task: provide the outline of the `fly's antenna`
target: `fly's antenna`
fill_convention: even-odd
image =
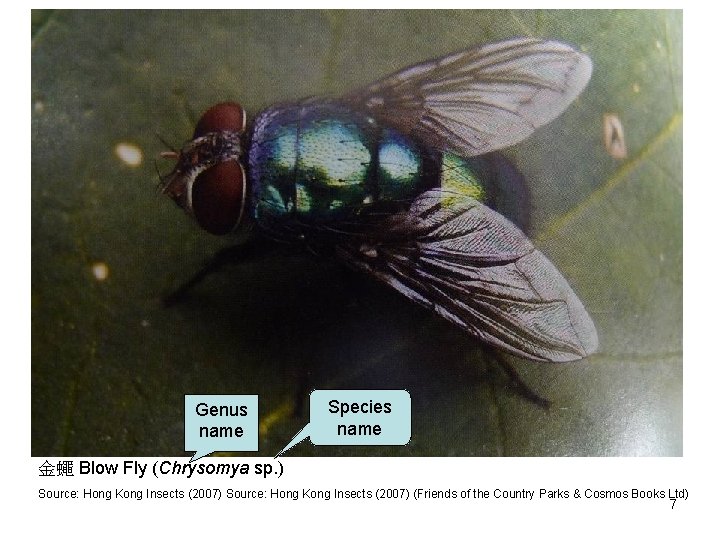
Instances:
[[[175,176],[175,170],[168,174],[163,175],[159,169],[157,160],[153,161],[158,180],[157,191],[159,193],[164,193],[170,183]],[[180,156],[180,152],[178,151],[170,144],[157,132],[155,134],[156,138],[168,149],[159,153],[159,157],[166,159],[179,160]]]
[[[160,134],[154,133],[159,140],[168,150],[160,152],[160,157],[168,159],[179,159],[180,153],[176,149],[165,140],[164,140]]]
[[[168,184],[166,180],[168,175],[163,175],[159,169],[157,160],[153,160],[154,167],[158,178],[158,183],[155,190],[159,193],[163,193],[166,185]]]

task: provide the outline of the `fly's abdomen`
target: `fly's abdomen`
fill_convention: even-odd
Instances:
[[[438,186],[446,186],[478,198],[483,196],[482,186],[465,162],[455,156],[420,147],[408,137],[392,129],[377,126],[372,119],[336,104],[321,103],[273,108],[261,114],[255,121],[249,156],[255,218],[262,227],[277,230],[279,224],[305,223],[309,224],[328,223],[345,219],[369,205],[411,202],[420,193]]]

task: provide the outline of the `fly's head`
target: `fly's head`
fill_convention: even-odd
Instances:
[[[213,234],[220,235],[231,232],[239,226],[243,217],[247,191],[245,170],[241,162],[242,152],[242,136],[246,126],[246,113],[240,105],[229,101],[215,105],[206,111],[197,123],[192,140],[185,144],[180,152],[165,152],[162,156],[178,160],[173,171],[161,179],[161,191],[175,201],[175,203],[193,217],[203,229]]]

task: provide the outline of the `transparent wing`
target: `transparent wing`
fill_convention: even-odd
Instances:
[[[404,69],[344,98],[355,106],[363,107],[380,122],[417,137],[434,147],[468,157],[500,149],[517,143],[529,136],[534,130],[556,118],[583,90],[591,76],[592,63],[589,57],[564,43],[528,38],[517,38],[506,41],[484,45]]]
[[[546,257],[536,249],[518,228],[505,218],[472,198],[440,190],[431,190],[419,196],[412,204],[408,211],[385,218],[377,228],[378,233],[362,240],[346,241],[338,247],[340,257],[350,264],[371,274],[411,299],[431,309],[478,338],[515,355],[538,361],[562,362],[586,357],[597,349],[598,339],[592,320],[566,280]]]

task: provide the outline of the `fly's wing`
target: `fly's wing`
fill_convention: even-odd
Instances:
[[[433,147],[469,157],[501,149],[519,142],[527,137],[537,128],[551,121],[564,111],[585,87],[591,76],[592,64],[588,56],[563,43],[529,38],[518,38],[480,46],[404,69],[343,98],[355,106],[363,108],[380,122],[417,137]]]
[[[472,198],[441,190],[431,190],[420,195],[407,211],[384,218],[375,231],[361,240],[347,241],[337,247],[339,256],[351,265],[369,273],[416,302],[431,309],[476,337],[515,355],[537,361],[562,362],[586,357],[597,349],[598,339],[592,320],[566,280],[546,257],[536,249],[518,228],[505,218]]]

